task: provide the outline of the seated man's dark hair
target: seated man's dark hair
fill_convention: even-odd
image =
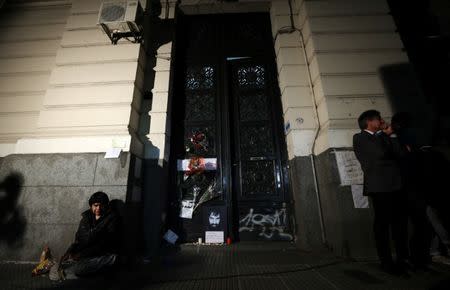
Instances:
[[[109,199],[106,193],[105,193],[101,191],[97,191],[99,192],[95,192],[89,199],[89,206],[90,206],[95,203],[99,203],[103,205],[108,205],[109,201]]]
[[[369,110],[364,112],[359,116],[358,120],[358,124],[361,130],[367,129],[367,122],[374,119],[379,118],[381,117],[380,112],[379,112],[375,110]]]

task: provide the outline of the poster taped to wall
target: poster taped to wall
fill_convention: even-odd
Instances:
[[[355,208],[369,208],[369,202],[368,197],[363,195],[363,185],[351,185],[351,188],[354,205]]]
[[[194,209],[195,204],[195,200],[182,200],[181,203],[180,216],[181,218],[192,219],[192,217]]]
[[[341,186],[345,186],[357,184],[363,184],[363,173],[359,162],[356,158],[354,151],[335,151],[336,160],[341,182]]]
[[[122,149],[120,148],[109,148],[106,152],[104,156],[105,159],[118,158],[119,158],[120,154],[122,151]]]
[[[215,244],[219,244],[224,243],[224,231],[206,231],[205,234],[205,243]]]

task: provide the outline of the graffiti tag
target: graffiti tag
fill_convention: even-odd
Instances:
[[[292,240],[293,238],[291,234],[285,232],[286,226],[287,213],[285,208],[275,210],[275,212],[268,214],[255,213],[254,209],[250,207],[248,214],[242,218],[239,222],[239,232],[243,232],[245,231],[258,233],[259,236],[268,239],[272,239],[278,236],[280,239],[287,240]]]

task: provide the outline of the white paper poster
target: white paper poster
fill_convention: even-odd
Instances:
[[[180,216],[181,218],[192,219],[193,212],[195,204],[195,201],[193,200],[182,200],[181,203]]]
[[[105,158],[109,159],[110,158],[117,158],[119,157],[122,150],[121,148],[111,148],[107,150],[104,157]]]
[[[209,243],[213,244],[224,243],[224,231],[206,231],[205,234],[205,243]]]
[[[356,208],[369,208],[369,202],[368,197],[363,195],[363,185],[359,184],[360,185],[351,185],[351,189],[353,198],[354,206]]]
[[[335,151],[336,159],[339,173],[342,186],[346,186],[356,184],[363,184],[363,173],[359,162],[356,158],[354,151]]]

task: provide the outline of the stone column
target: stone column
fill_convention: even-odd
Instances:
[[[311,156],[314,137],[317,133],[318,127],[309,70],[306,60],[304,44],[301,32],[303,28],[305,18],[300,12],[304,1],[292,1],[292,17],[295,30],[292,31],[291,12],[288,1],[272,1],[271,16],[277,61],[279,82],[283,107],[283,111],[286,140],[288,147],[290,182],[294,204],[296,221],[295,230],[296,241],[299,247],[306,249],[322,247],[321,234],[320,211],[317,201],[317,193],[314,186],[314,174],[311,164]]]

